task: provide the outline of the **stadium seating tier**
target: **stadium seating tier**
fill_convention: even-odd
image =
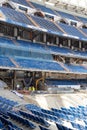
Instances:
[[[65,70],[61,67],[62,66],[57,63],[58,62],[50,61],[46,61],[40,60],[36,59],[38,60],[33,59],[29,59],[28,57],[28,59],[22,58],[14,58],[14,59],[17,63],[17,65],[18,63],[20,67],[24,68],[35,69],[40,70],[53,71],[63,71]]]
[[[14,24],[19,24],[23,26],[25,25],[23,24],[28,25],[33,25],[33,24],[24,13],[16,11],[13,9],[12,9],[5,7],[0,7],[0,11],[2,12],[5,17],[5,22],[9,22],[13,21]]]

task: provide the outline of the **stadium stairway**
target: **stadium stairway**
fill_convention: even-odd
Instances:
[[[17,41],[14,39],[12,39],[12,41],[17,47],[19,45]]]
[[[57,23],[52,21],[57,27],[58,28],[62,31],[60,32],[64,32],[62,33],[67,34],[64,29],[60,27]]]
[[[16,67],[17,68],[19,68],[19,66],[13,58],[9,57],[9,58],[11,61]]]
[[[39,26],[29,15],[25,14],[32,23],[37,27],[39,27]]]
[[[32,3],[28,0],[26,0],[30,7],[34,8],[35,10],[35,8]]]
[[[74,16],[77,21],[81,22],[81,20],[76,16]]]
[[[86,38],[87,36],[87,34],[81,30],[81,29],[76,27],[77,31],[78,29],[80,33],[81,32]]]
[[[62,66],[60,67],[63,67],[65,71],[69,72],[69,69],[64,65],[65,64],[61,62],[57,62]]]

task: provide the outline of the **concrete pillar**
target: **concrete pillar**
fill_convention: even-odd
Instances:
[[[14,37],[17,37],[18,35],[17,28],[15,26],[14,31]]]
[[[82,44],[80,40],[79,42],[79,49],[83,48],[82,47]]]
[[[56,43],[58,46],[59,42],[59,37],[56,37]]]
[[[69,38],[68,43],[68,47],[71,47],[71,40]]]
[[[46,33],[44,33],[43,38],[43,42],[46,43]]]
[[[13,88],[15,91],[16,87],[16,70],[14,70],[14,74],[13,81]]]

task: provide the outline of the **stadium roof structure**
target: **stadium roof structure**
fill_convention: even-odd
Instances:
[[[70,0],[42,0],[42,1],[51,3],[56,4],[61,3],[59,2],[72,5],[80,7],[87,8],[87,0],[72,0],[74,1]],[[39,1],[40,1],[41,0],[39,0]]]
[[[36,1],[40,1],[49,6],[51,5],[55,7],[58,7],[69,10],[72,10],[78,13],[87,14],[87,0],[38,0]],[[34,1],[36,0],[33,0]],[[32,1],[32,0],[31,0],[31,1]]]

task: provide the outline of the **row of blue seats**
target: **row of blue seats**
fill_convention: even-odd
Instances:
[[[42,109],[40,107],[34,104],[26,104],[25,107],[27,110],[32,110],[32,109],[40,111]]]
[[[78,80],[71,80],[73,79],[69,80],[62,80],[58,79],[60,80],[56,79],[46,79],[45,82],[48,86],[52,86],[65,85],[78,85],[79,84]]]
[[[62,120],[67,120],[67,121],[75,121],[75,117],[77,118],[78,117],[78,118],[81,117],[79,115],[76,116],[76,115],[75,116],[72,114],[68,112],[59,110],[59,111],[56,112],[55,111],[49,111],[49,110],[42,110],[45,113],[49,115],[55,116],[61,120],[62,119]],[[75,113],[74,114],[75,114]]]
[[[57,54],[61,54],[66,55],[73,54],[73,56],[76,56],[83,57],[87,55],[87,54],[86,50],[85,52],[79,51],[72,51],[68,48],[61,47],[55,46],[48,46],[44,44],[35,43],[28,41],[18,40],[15,42],[19,45],[18,46],[14,44],[14,43],[10,38],[0,37],[0,46],[1,44],[0,50],[0,54],[4,54],[3,53],[8,55],[15,54],[16,57],[18,55],[19,57],[21,52],[21,55],[25,57],[29,57],[29,52],[33,54],[34,52],[38,52],[39,50],[40,54],[39,56],[42,54],[44,54],[44,57],[47,57],[47,59],[52,59],[52,55],[50,55],[55,53]],[[7,48],[9,45],[9,48],[6,49],[6,45],[8,45]],[[7,50],[9,51],[11,53],[8,53],[7,54]],[[34,54],[34,56],[31,55],[31,57],[33,57],[37,54]],[[26,49],[26,54],[25,51],[25,47]],[[4,48],[5,50],[3,50]],[[23,55],[22,53],[23,51]]]
[[[68,48],[55,46],[49,45],[50,46],[43,44],[35,43],[28,41],[21,40],[17,40],[16,42],[18,45],[18,46],[14,44],[14,43],[10,38],[0,37],[0,41],[1,49],[0,54],[2,53],[6,54],[7,53],[6,49],[6,45],[10,46],[9,47],[9,48],[7,48],[11,53],[15,51],[15,56],[17,55],[16,53],[18,53],[18,56],[20,56],[20,52],[22,56],[27,57],[29,57],[29,52],[33,54],[34,52],[38,52],[38,49],[40,53],[39,57],[41,54],[44,54],[44,57],[41,58],[47,57],[47,59],[52,59],[52,55],[50,54],[54,54],[57,53],[55,54],[69,55],[73,55],[75,57],[79,57],[77,56],[82,57],[83,57],[87,56],[87,51],[73,51]],[[31,57],[33,57],[37,54],[34,54],[34,56],[31,55]],[[83,30],[87,33],[86,31],[87,31],[86,29]],[[4,47],[5,51],[4,51],[2,47]],[[22,51],[24,51],[23,55],[22,55]],[[26,54],[25,51],[25,47],[26,49]],[[11,54],[9,53],[8,53],[9,55]],[[8,49],[10,48],[10,50]],[[17,52],[16,51],[17,50]]]
[[[17,47],[19,46],[15,46],[15,47],[14,49],[11,45],[10,47],[6,46],[1,46],[0,49],[0,55],[9,56],[11,57],[18,56],[30,58],[38,58],[44,60],[53,60],[52,54],[48,53],[46,52],[48,51],[43,52],[42,50],[42,53],[40,49],[40,51],[35,50],[31,50],[27,48],[28,49]]]
[[[46,46],[41,44],[24,41],[20,40],[15,41],[17,42],[19,46],[16,46],[11,39],[2,37],[0,37],[0,45],[3,47],[0,47],[0,54],[4,54],[3,53],[6,55],[11,55],[12,52],[12,55],[19,56],[20,56],[20,54],[24,57],[29,57],[29,56],[37,58],[36,57],[38,58],[38,56],[42,57],[42,59],[52,59],[52,55],[50,54],[54,54],[54,53],[66,55],[72,54],[74,58],[75,57],[79,57],[77,56],[82,57],[86,57],[87,55],[87,51],[81,52],[83,51],[72,51],[68,48],[61,47],[55,46]],[[25,46],[27,49],[27,47],[32,48],[27,50],[26,51],[25,53]],[[9,45],[9,49],[8,47],[6,51],[6,46],[4,45]],[[41,51],[40,55],[39,53],[34,53],[36,52],[38,51],[38,49],[40,53]],[[22,47],[21,49],[20,51],[20,47]],[[30,50],[30,55],[29,53]]]
[[[59,109],[61,110],[54,108],[52,108],[52,111],[55,111],[56,113],[62,111],[60,112],[66,115],[64,116],[68,116],[71,115],[72,116],[74,120],[70,120],[72,119],[68,120],[71,124],[73,128],[75,128],[79,130],[84,130],[82,129],[86,130],[87,128],[87,124],[86,120],[87,116],[87,107],[81,106],[79,106],[77,107],[63,108]],[[81,125],[77,124],[79,123],[75,123],[76,121],[75,120],[77,119],[84,122],[85,124],[85,126]],[[84,110],[85,110],[85,111],[84,112]],[[64,120],[65,120],[65,119],[64,118]],[[66,118],[66,120],[67,120],[67,119]]]
[[[44,126],[49,127],[51,125],[49,123],[42,118],[32,114],[24,112],[25,111],[19,111],[22,116],[27,118],[28,119],[29,119]]]
[[[82,51],[72,50],[68,48],[64,47],[55,46],[51,45],[50,45],[46,47],[48,48],[46,49],[50,50],[51,54],[57,54],[58,56],[58,54],[62,55],[66,55],[67,56],[68,55],[69,56],[82,58],[86,58],[87,54],[87,51]],[[85,32],[86,32],[86,31],[85,30]]]
[[[32,103],[32,105],[30,104],[27,105],[31,107],[28,107],[28,110],[32,112],[34,115],[38,115],[38,117],[42,117],[41,116],[45,119],[48,120],[51,118],[49,117],[53,117],[54,119],[54,115],[57,119],[55,122],[57,126],[57,128],[59,128],[61,130],[71,130],[75,129],[80,130],[86,130],[87,128],[87,120],[86,122],[87,116],[87,107],[82,106],[74,107],[70,106],[70,108],[66,108],[62,107],[61,109],[52,108],[51,110],[46,110],[36,106],[35,104],[34,107]],[[69,126],[66,126],[63,122],[63,121],[67,121],[70,122],[70,123],[72,127],[69,128]],[[78,118],[79,121],[82,121],[86,124],[84,125],[81,124],[75,123]],[[51,122],[52,120],[52,119],[50,120]]]
[[[8,57],[2,56],[0,56],[0,66],[5,67],[15,67],[15,66]]]
[[[78,109],[80,108],[73,109],[59,110],[58,110],[54,108],[52,108],[52,110],[53,112],[62,114],[67,115],[65,116],[69,118],[70,115],[73,119],[74,121],[76,118],[81,119],[85,119],[85,118],[87,115],[87,109]]]
[[[30,111],[33,113],[33,114],[43,118],[50,121],[57,122],[59,121],[57,117],[54,115],[55,116],[47,114],[39,111],[33,110]]]
[[[71,123],[73,127],[74,128],[80,130],[86,130],[87,128],[87,126],[85,126],[78,124],[74,122],[71,122]]]
[[[13,123],[9,120],[5,118],[2,116],[0,116],[0,119],[1,121],[4,125],[4,129],[2,130],[6,130],[8,127],[8,130],[22,130],[24,129],[20,128]]]
[[[65,126],[61,124],[56,123],[56,125],[59,130],[75,130],[73,129],[80,130],[86,130],[87,129],[86,125],[85,127],[76,123],[71,122],[71,123],[73,127],[74,128],[70,128],[67,126]]]
[[[12,110],[14,106],[18,105],[18,103],[14,101],[8,99],[0,96],[0,129],[3,130],[23,130],[23,129],[15,125],[11,119],[8,113],[10,113]],[[14,112],[14,111],[13,110],[13,112]]]
[[[2,103],[2,105],[0,102],[0,112],[2,112],[6,114],[8,112],[6,111],[12,110],[13,106],[6,104]]]
[[[9,38],[1,37],[0,38],[0,55],[16,56],[30,57],[35,58],[39,58],[44,59],[53,60],[52,53],[51,55],[49,50],[46,50],[45,45],[40,44],[31,42],[29,41],[30,42],[19,40],[12,42],[14,41]],[[17,42],[18,46],[13,43],[16,42]]]
[[[40,110],[42,111],[38,111],[34,110],[35,115],[36,114],[40,114],[38,115],[42,114],[43,111],[44,115],[45,116],[49,115],[50,118],[50,116],[54,118],[53,119],[55,122],[59,122],[58,118],[59,119],[64,119],[74,121],[75,120],[73,116],[69,115],[67,115],[67,113],[63,111],[62,113],[62,110],[57,111],[57,112],[43,109]],[[32,109],[31,111],[33,111]],[[54,116],[55,116],[56,117],[54,117]]]
[[[2,46],[8,45],[9,47],[12,46],[12,48],[14,48],[15,49],[17,47],[18,48],[18,47],[23,50],[23,47],[25,49],[26,48],[26,50],[28,50],[28,51],[31,50],[31,51],[34,51],[34,50],[36,51],[37,50],[38,51],[38,50],[42,52],[45,52],[46,53],[47,51],[46,51],[45,44],[40,44],[40,43],[34,43],[30,41],[24,41],[24,40],[14,40],[10,38],[7,38],[7,37],[0,37],[0,44]],[[16,42],[16,44],[15,43]],[[18,44],[16,45],[16,44]],[[20,47],[21,47],[21,48]],[[28,49],[27,49],[28,48]]]
[[[26,126],[32,129],[35,129],[36,127],[33,123],[28,120],[17,114],[12,112],[8,112],[8,114],[11,118],[24,125],[25,126]]]
[[[15,59],[14,57],[14,61],[16,61],[20,68],[35,69],[42,70],[57,71],[63,71],[64,69],[56,62],[49,60],[51,61],[43,60],[44,59],[40,60],[39,59],[37,60],[34,58],[30,59],[30,58],[25,59],[26,58],[23,58],[19,57],[21,58],[16,57]],[[0,56],[0,66],[3,67],[14,67],[15,68],[16,67],[14,63],[13,65],[13,63],[8,57],[4,56]],[[24,60],[24,63],[23,61]]]
[[[0,96],[0,102],[4,103],[8,105],[13,106],[17,105],[19,104],[15,101],[10,100],[6,98],[4,98]]]
[[[70,70],[70,71],[76,73],[74,72],[83,73],[87,73],[87,69],[84,67],[80,65],[67,64],[64,64],[64,66]]]
[[[41,109],[41,107],[36,106],[38,105],[31,104],[27,104],[26,106],[25,104],[25,108],[29,111],[31,111],[36,115],[42,117],[43,117],[48,120],[50,120],[56,122],[59,120],[55,117],[57,115],[54,115],[54,112],[50,111],[52,113],[50,114],[54,116],[53,117],[48,115],[49,113],[44,114],[44,111],[47,111],[45,109]]]
[[[31,58],[33,59],[28,58],[24,59],[26,58],[16,57],[14,59],[20,67],[25,68],[36,69],[41,70],[54,71],[64,71],[64,67],[63,69],[62,67],[59,63],[58,65],[58,62],[53,61],[49,61],[45,60],[47,61],[39,60],[38,58],[38,60]]]
[[[21,57],[23,58],[19,57],[15,57],[15,58],[12,57],[17,64],[18,64],[20,68],[33,69],[43,70],[48,71],[61,71],[62,72],[67,70],[63,70],[65,69],[57,62],[50,60],[49,61],[45,60],[39,60],[37,57],[37,60],[33,58],[25,58]],[[87,69],[85,67],[78,65],[68,64],[64,64],[64,66],[68,69],[69,69],[70,72],[83,73],[87,73]],[[0,66],[5,67],[16,67],[9,58],[4,56],[0,56]]]
[[[9,52],[12,52],[17,50],[19,51],[19,55],[20,55],[20,51],[19,50],[21,49],[21,51],[24,51],[26,47],[26,52],[28,51],[28,53],[29,53],[29,50],[30,50],[30,52],[32,52],[32,55],[34,52],[37,52],[39,50],[39,52],[42,52],[40,54],[39,57],[41,54],[44,54],[45,57],[45,54],[46,54],[46,57],[48,57],[47,59],[52,59],[52,55],[51,54],[57,53],[57,54],[69,55],[69,54],[71,55],[72,54],[75,57],[75,56],[84,57],[87,56],[87,51],[82,52],[82,51],[73,51],[68,48],[64,48],[64,47],[53,46],[51,45],[51,46],[45,46],[45,44],[33,43],[33,42],[30,42],[30,41],[28,42],[28,41],[18,40],[16,41],[18,43],[18,46],[15,45],[14,42],[10,38],[0,37],[0,45],[3,47],[4,45],[8,45],[9,46],[9,48],[7,48],[9,50]],[[1,48],[2,49],[0,54],[3,53],[4,50],[3,50],[3,48]],[[24,55],[22,55],[26,57],[26,53],[24,52]],[[85,28],[84,31],[87,33],[87,30]],[[12,49],[12,51],[11,50],[9,50],[9,48]],[[4,52],[5,54],[7,51],[5,50],[6,52]],[[27,48],[30,48],[27,50]],[[29,54],[27,54],[29,56]],[[18,50],[19,47],[19,50]],[[14,54],[17,55],[17,54]],[[13,47],[11,48],[11,47]],[[22,47],[20,48],[20,47]],[[9,54],[10,55],[10,54]],[[35,54],[36,55],[36,54]]]
[[[66,80],[60,79],[46,79],[45,82],[47,85],[48,86],[52,86],[65,85],[82,85],[85,84],[83,85],[87,84],[87,80],[85,79],[68,79],[70,80],[64,79]]]

